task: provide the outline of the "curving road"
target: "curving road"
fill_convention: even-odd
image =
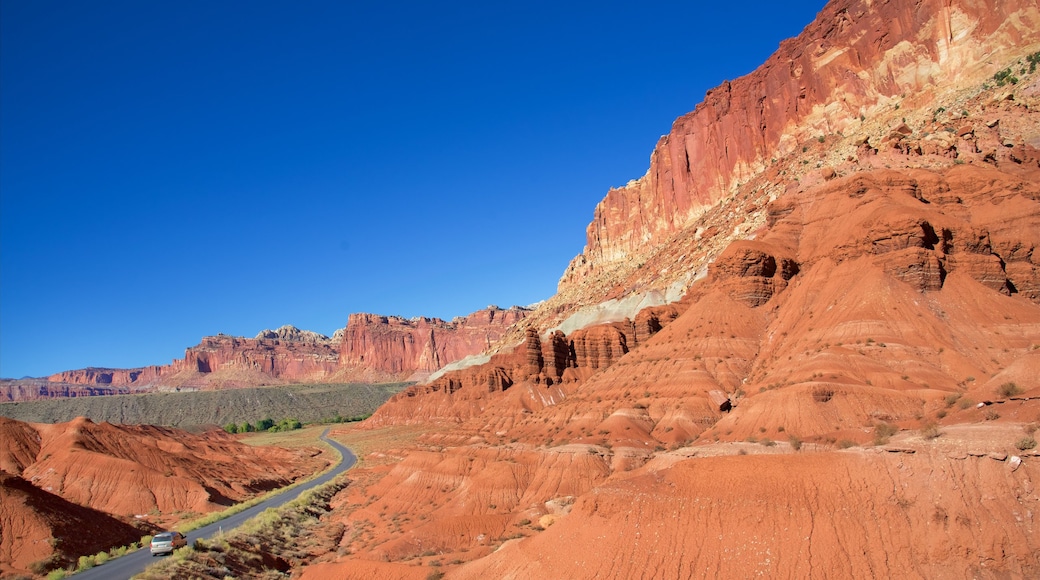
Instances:
[[[214,523],[185,534],[190,547],[197,538],[209,539],[221,531],[229,531],[268,508],[276,508],[296,498],[304,491],[326,483],[350,468],[356,463],[356,456],[345,446],[327,437],[328,428],[319,438],[329,444],[341,454],[341,462],[330,471],[318,478],[298,487],[274,496],[250,508]],[[155,561],[151,555],[148,546],[73,576],[77,580],[124,580],[138,574]]]

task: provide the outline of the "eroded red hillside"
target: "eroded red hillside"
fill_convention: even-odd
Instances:
[[[20,569],[56,553],[59,559],[82,555],[135,541],[143,534],[125,522],[165,526],[225,507],[321,470],[330,462],[315,449],[260,448],[246,445],[219,431],[197,435],[178,430],[147,426],[118,426],[105,423],[97,424],[83,418],[64,424],[29,424],[0,417],[0,461],[4,497],[0,505],[0,563]]]

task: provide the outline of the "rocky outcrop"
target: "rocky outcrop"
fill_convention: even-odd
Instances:
[[[292,327],[283,327],[279,333],[265,331],[260,335],[273,335],[252,339],[222,335],[204,338],[197,346],[187,349],[184,359],[174,362],[167,375],[171,377],[184,372],[204,375],[221,371],[225,373],[243,372],[271,377],[273,381],[288,382],[315,382],[333,374],[337,370],[338,346],[326,337],[311,332],[301,331]]]
[[[486,363],[448,372],[426,384],[409,387],[395,396],[377,411],[371,420],[370,424],[410,423],[435,419],[464,419],[479,415],[489,401],[518,383],[536,386],[551,393],[550,398],[571,389],[598,370],[609,367],[636,346],[658,332],[686,308],[682,303],[659,307],[647,308],[640,312],[635,321],[627,320],[621,322],[596,325],[577,330],[568,335],[558,330],[548,332],[543,337],[534,326],[526,328],[524,341],[512,350],[492,356]],[[527,409],[546,405],[543,395],[520,403]]]
[[[405,319],[400,317],[365,314],[352,314],[348,321],[339,353],[339,363],[347,374],[352,370],[361,373],[367,372],[400,379],[415,375],[423,377],[444,366],[467,356],[481,353],[505,335],[512,325],[525,317],[527,311],[519,307],[504,309],[492,306],[467,316],[456,318],[449,322],[434,318]]]
[[[266,329],[262,331],[254,338],[258,340],[263,339],[303,343],[322,344],[331,342],[338,342],[324,335],[312,331],[302,330],[290,325],[285,325],[275,330],[270,330]]]
[[[874,118],[895,105],[913,106],[915,99],[925,102],[939,84],[981,82],[995,71],[995,65],[1035,40],[1035,32],[1040,26],[1040,10],[1032,0],[997,2],[946,2],[939,0],[879,3],[866,0],[831,1],[799,36],[782,43],[777,52],[752,73],[711,90],[693,112],[679,118],[654,149],[647,175],[610,191],[596,207],[583,254],[574,260],[561,280],[561,290],[611,270],[610,265],[643,254],[683,229],[721,199],[734,195],[738,186],[769,170],[779,160],[809,148],[806,144],[833,135],[866,130]],[[886,138],[886,143],[902,143],[913,131],[905,125]],[[947,139],[946,147],[930,146],[945,153],[960,136],[932,132],[927,137]],[[1023,160],[1031,147],[1013,148]],[[993,147],[994,154],[1008,155],[1005,147]],[[974,140],[969,126],[963,133]]]
[[[769,245],[753,241],[737,241],[728,246],[711,267],[711,280],[723,287],[735,299],[749,306],[754,307],[764,304],[775,294],[783,290],[791,278],[799,272],[799,266],[795,260],[778,252]]]

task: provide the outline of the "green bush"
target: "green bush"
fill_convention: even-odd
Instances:
[[[992,79],[996,82],[997,86],[1003,86],[1009,83],[1013,85],[1018,83],[1019,79],[1014,76],[1010,67],[1008,67],[994,74]]]

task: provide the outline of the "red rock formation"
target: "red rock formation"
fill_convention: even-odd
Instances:
[[[513,324],[525,317],[527,311],[516,306],[505,310],[493,307],[447,322],[434,318],[405,319],[398,317],[367,314],[351,314],[340,350],[339,363],[345,369],[380,373],[384,376],[402,379],[417,373],[424,377],[450,363],[468,356],[481,353],[505,334]]]
[[[527,314],[527,310],[516,306],[504,310],[494,306],[448,322],[433,318],[406,319],[368,314],[350,314],[347,328],[337,332],[332,338],[290,326],[261,331],[255,338],[236,337],[222,334],[203,338],[199,344],[186,350],[184,358],[175,360],[169,365],[127,369],[88,368],[57,373],[45,379],[4,380],[0,385],[0,401],[20,401],[50,398],[147,392],[161,387],[228,388],[275,384],[332,381],[384,382],[422,379],[443,366],[467,356],[478,354],[503,337],[512,326]]]
[[[992,2],[950,2],[940,1],[872,3],[866,0],[831,1],[797,38],[783,42],[778,51],[754,72],[711,90],[693,112],[679,118],[655,147],[647,174],[623,187],[611,190],[596,208],[594,218],[588,228],[586,250],[571,265],[561,281],[561,290],[614,263],[657,246],[759,173],[817,137],[858,130],[889,103],[906,97],[912,103],[918,94],[926,99],[936,85],[981,81],[996,70],[994,65],[978,68],[980,61],[1000,62],[1035,40],[1035,31],[1040,28],[1040,10],[1032,0]]]
[[[332,375],[338,368],[338,346],[325,336],[319,339],[247,338],[219,335],[215,337],[205,337],[197,346],[187,349],[184,359],[175,361],[161,382],[167,384],[175,384],[174,376],[181,375],[180,384],[206,386],[208,374],[219,372],[234,377],[236,373],[246,373],[246,377],[267,377],[269,382],[316,382]],[[251,382],[257,379],[247,378],[242,386],[255,386]]]
[[[630,321],[597,325],[578,330],[567,336],[558,330],[541,337],[534,327],[527,328],[524,342],[510,351],[494,355],[486,363],[448,372],[427,384],[410,387],[396,395],[375,413],[369,424],[408,423],[448,418],[457,420],[478,416],[496,396],[518,383],[539,387],[512,402],[526,409],[540,408],[546,405],[546,394],[552,402],[562,397],[575,385],[600,369],[606,368],[617,361],[642,340],[646,340],[685,309],[683,304],[643,309],[636,318],[637,324]]]
[[[52,375],[47,378],[49,382],[67,385],[102,385],[125,386],[136,384],[149,384],[155,382],[161,375],[164,367],[158,366],[151,366],[134,369],[119,369],[97,368],[92,367],[84,369],[63,372]]]
[[[125,394],[130,392],[127,387],[104,386],[98,386],[79,384],[72,384],[61,382],[52,382],[42,379],[5,379],[0,382],[0,402],[28,401],[55,398]]]

